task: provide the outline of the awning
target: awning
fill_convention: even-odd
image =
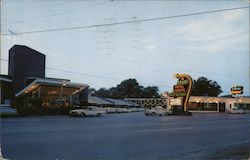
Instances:
[[[16,94],[15,93],[15,97],[17,97],[23,95],[32,91],[41,85],[55,86],[62,87],[60,86],[67,87],[77,88],[79,89],[78,91],[84,90],[83,89],[88,87],[88,85],[86,84],[77,83],[73,83],[68,81],[64,81],[53,79],[47,78],[49,79],[45,78],[38,78],[35,80],[27,86],[22,90]]]
[[[1,77],[0,76],[0,81],[10,82],[11,84],[12,80],[7,78]]]

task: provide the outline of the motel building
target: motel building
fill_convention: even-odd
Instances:
[[[234,107],[245,110],[247,112],[245,113],[250,113],[250,98],[248,97],[226,98],[228,97],[217,97],[197,96],[191,96],[189,100],[188,106],[188,110],[191,112],[212,113],[222,112],[226,112],[226,110],[231,109]],[[139,104],[141,107],[148,108],[152,108],[158,106],[159,106],[170,109],[174,107],[170,105],[170,98],[168,97],[164,97],[160,98],[127,98],[124,100]]]
[[[125,98],[124,100],[134,103],[135,103],[139,105],[144,108],[152,108],[158,106],[162,106],[160,107],[166,108],[167,106],[167,98],[163,98],[165,97],[161,98]]]

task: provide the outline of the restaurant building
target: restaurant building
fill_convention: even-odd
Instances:
[[[88,84],[74,83],[67,79],[49,78],[45,77],[45,64],[46,56],[43,54],[33,49],[26,46],[18,45],[14,45],[9,51],[9,61],[8,76],[12,78],[5,79],[1,78],[1,83],[8,83],[8,87],[13,90],[12,95],[8,97],[14,97],[13,102],[11,98],[10,99],[15,107],[32,106],[40,107],[53,106],[63,106],[78,105],[87,104],[88,100]],[[7,99],[5,97],[6,90],[1,93],[1,99]]]

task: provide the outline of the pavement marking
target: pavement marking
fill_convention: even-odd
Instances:
[[[182,127],[180,128],[174,128],[160,129],[152,129],[138,130],[134,130],[131,132],[150,132],[165,131],[169,131],[182,130],[193,129],[193,127]]]

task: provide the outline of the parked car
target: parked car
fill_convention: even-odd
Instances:
[[[88,116],[101,116],[101,114],[107,113],[104,111],[99,110],[96,106],[88,106],[88,107],[84,109],[80,109],[70,110],[69,113],[70,116],[83,116],[81,117]]]
[[[118,110],[120,109],[116,108],[112,108],[110,107],[106,109],[106,112],[109,113],[118,113],[119,111]]]
[[[130,108],[129,110],[132,112],[140,112],[144,111],[144,108]]]
[[[125,108],[119,108],[118,112],[121,113],[130,113],[131,111],[129,109]]]
[[[1,117],[8,117],[17,116],[17,110],[12,108],[8,105],[0,105],[0,113]]]
[[[164,115],[168,115],[167,109],[159,106],[156,107],[151,109],[145,109],[144,113],[146,116],[151,115],[151,116],[158,115],[163,116]]]
[[[132,111],[126,108],[107,108],[107,113],[128,113]]]
[[[240,109],[236,107],[232,107],[231,109],[227,109],[226,112],[232,114],[243,114],[246,112],[242,109]]]

